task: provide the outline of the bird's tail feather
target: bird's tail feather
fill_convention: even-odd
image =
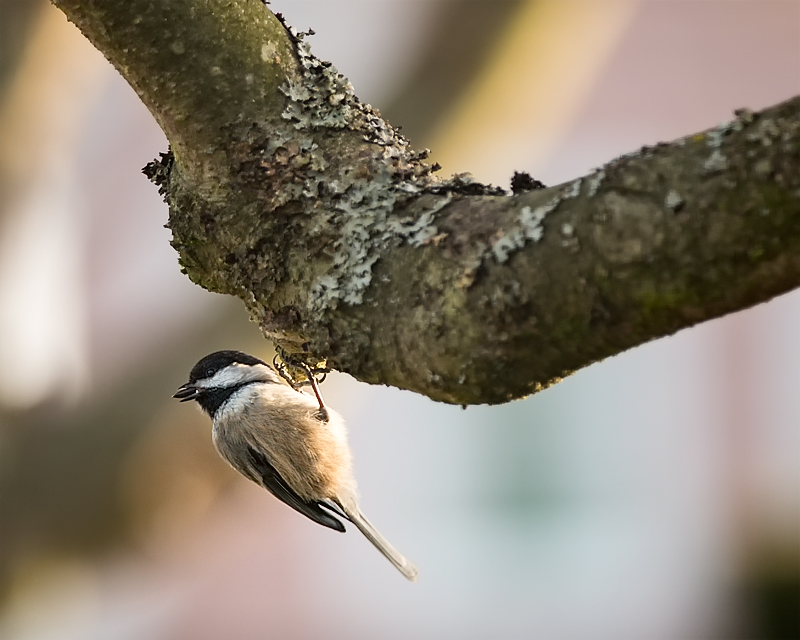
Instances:
[[[375,528],[365,517],[357,506],[352,507],[345,505],[341,505],[348,518],[363,534],[405,577],[411,581],[416,581],[418,574],[418,570],[416,566],[392,546]]]

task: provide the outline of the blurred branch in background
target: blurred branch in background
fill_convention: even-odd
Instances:
[[[529,2],[520,4],[500,45],[483,58],[463,96],[440,116],[441,124],[429,145],[434,159],[451,172],[467,172],[497,184],[507,184],[509,177],[501,172],[491,156],[474,152],[481,148],[493,148],[513,163],[515,159],[536,176],[576,117],[618,42],[636,13],[637,3],[625,1],[603,2]],[[519,140],[528,140],[532,143],[523,152]],[[576,177],[564,176],[562,180]]]
[[[509,0],[501,2],[473,1],[466,8],[463,0],[442,0],[433,4],[438,8],[429,28],[428,36],[422,46],[421,60],[408,75],[403,86],[395,89],[395,95],[382,110],[388,120],[402,126],[403,133],[419,148],[436,148],[432,141],[434,134],[458,107],[480,71],[495,49],[498,40],[504,39],[510,25],[517,22],[522,8],[529,4],[521,0]]]
[[[65,31],[57,15],[34,3],[39,17],[17,71],[7,82],[0,117],[0,289],[3,297],[0,306],[0,360],[13,364],[0,370],[0,397],[5,405],[22,407],[34,405],[51,395],[77,398],[86,384],[85,289],[83,285],[82,258],[85,248],[81,229],[85,217],[74,186],[79,171],[71,159],[78,150],[85,110],[110,75],[103,58]],[[25,16],[21,6],[13,6]],[[33,119],[35,127],[25,126]]]
[[[1,0],[0,5],[0,90],[5,96],[6,84],[14,75],[32,26],[36,21],[40,11],[48,4],[47,0]]]

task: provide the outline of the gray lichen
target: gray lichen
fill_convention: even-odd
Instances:
[[[706,143],[709,148],[718,149],[722,144],[725,138],[733,132],[743,131],[744,127],[752,123],[756,117],[753,111],[747,108],[742,108],[735,111],[736,118],[730,121],[721,123],[715,128],[705,133]]]
[[[370,106],[357,100],[349,81],[340,74],[332,64],[322,61],[313,55],[304,34],[285,25],[294,41],[302,75],[286,82],[280,89],[288,99],[282,117],[290,123],[294,131],[283,136],[272,135],[267,152],[273,153],[290,138],[298,141],[298,157],[306,169],[303,182],[284,190],[283,199],[308,200],[308,210],[324,196],[327,209],[326,230],[336,229],[338,236],[333,242],[333,258],[329,269],[312,284],[308,305],[309,310],[320,313],[342,302],[353,305],[360,304],[372,278],[372,267],[386,248],[404,243],[418,247],[438,234],[434,214],[452,200],[452,194],[444,190],[435,194],[429,187],[442,184],[431,177],[434,167],[423,163],[428,151],[415,152],[408,149],[408,141]],[[365,141],[376,146],[367,162],[371,172],[368,176],[353,170],[341,170],[332,178],[314,140],[323,129],[344,129],[361,132]],[[424,193],[430,194],[428,206],[414,218],[399,218],[393,212],[401,204]]]
[[[569,199],[579,197],[582,183],[582,179],[578,177],[578,179],[570,183],[567,187],[563,192],[563,199]]]
[[[683,207],[685,203],[684,198],[674,189],[670,189],[665,198],[665,206],[674,212],[680,211]]]
[[[603,181],[606,175],[604,169],[600,169],[591,174],[588,178],[588,189],[587,196],[591,198],[595,196]]]
[[[707,132],[706,137],[706,142],[707,146],[713,149],[717,149],[722,145],[724,138],[734,129],[731,122],[721,124],[717,127]]]
[[[728,168],[728,160],[719,149],[715,149],[703,164],[704,173],[714,173],[723,171]]]
[[[505,195],[504,190],[481,184],[467,174],[458,174],[447,180],[436,179],[432,174],[439,167],[426,164],[428,149],[416,152],[409,149],[407,140],[369,105],[358,100],[349,81],[340,74],[333,65],[315,58],[305,38],[307,34],[296,31],[284,23],[295,45],[301,71],[299,77],[288,80],[280,89],[288,100],[282,116],[292,127],[285,133],[272,132],[265,152],[272,157],[288,144],[294,144],[291,165],[302,169],[303,179],[283,186],[276,206],[292,200],[305,201],[304,209],[318,215],[321,202],[327,212],[311,232],[337,234],[332,242],[333,256],[329,267],[313,281],[307,303],[308,310],[321,314],[341,303],[359,305],[372,280],[372,268],[386,249],[403,244],[420,247],[441,237],[436,226],[436,214],[458,194],[479,195]],[[360,157],[364,170],[345,165],[334,177],[315,141],[324,129],[347,129],[361,133],[363,141],[374,146],[368,158]],[[541,232],[532,221],[525,218],[521,223],[524,238],[532,237]],[[414,199],[425,206],[415,206],[413,216],[399,217],[395,212]]]
[[[533,209],[527,205],[522,207],[514,227],[500,232],[499,236],[492,244],[484,254],[485,258],[491,256],[499,264],[505,263],[513,253],[521,249],[530,241],[536,243],[540,241],[544,234],[543,222],[547,215],[554,211],[563,201],[576,197],[580,194],[581,178],[568,184],[557,194],[546,203]]]

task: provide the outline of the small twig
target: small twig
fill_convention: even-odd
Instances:
[[[328,413],[321,395],[318,384],[310,367],[304,363],[300,365],[305,371],[308,379],[320,406],[320,415],[322,420],[327,421],[328,417]]]

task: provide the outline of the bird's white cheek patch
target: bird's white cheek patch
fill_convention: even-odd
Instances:
[[[255,400],[255,397],[258,393],[259,384],[249,384],[237,390],[220,405],[215,416],[215,421],[239,420],[250,413],[250,407]]]
[[[222,369],[215,374],[210,378],[197,381],[196,386],[203,388],[226,388],[253,381],[271,381],[274,374],[264,365],[253,365],[233,364]]]

